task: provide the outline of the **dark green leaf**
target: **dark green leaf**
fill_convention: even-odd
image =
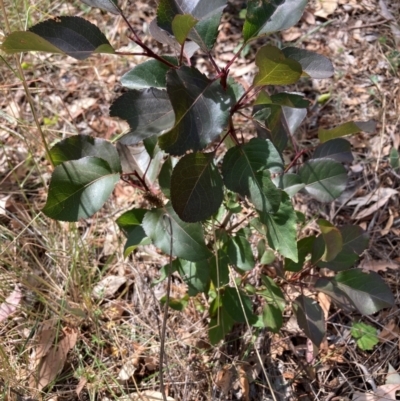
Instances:
[[[274,214],[260,213],[260,221],[267,226],[267,237],[269,246],[279,252],[283,256],[297,262],[298,260],[298,255],[296,237],[296,215],[289,197],[286,193],[282,193],[282,200],[278,212]]]
[[[95,25],[84,19],[79,17],[62,16],[47,20],[31,27],[28,32],[14,32],[7,36],[1,47],[1,49],[7,53],[14,53],[26,51],[43,51],[53,53],[64,53],[79,60],[83,60],[89,57],[93,53],[113,53],[115,52],[105,36]]]
[[[317,265],[320,267],[325,267],[335,271],[345,270],[353,266],[363,251],[367,248],[369,240],[368,235],[360,226],[344,226],[339,228],[342,236],[343,244],[342,251],[332,260],[328,262],[319,261]]]
[[[283,314],[281,310],[274,304],[266,303],[263,308],[263,310],[262,317],[264,326],[269,330],[275,333],[278,333],[281,328],[283,324]]]
[[[389,161],[390,165],[394,170],[398,171],[400,168],[400,159],[398,150],[395,148],[391,148],[389,156]]]
[[[219,288],[224,286],[228,284],[230,280],[229,275],[229,260],[227,254],[222,250],[218,250],[217,256],[213,255],[209,260],[210,270],[210,276],[215,288]]]
[[[283,190],[290,196],[288,197],[293,197],[296,193],[305,187],[305,185],[302,181],[299,175],[292,173],[287,173],[282,176],[281,177]]]
[[[103,139],[96,138],[86,135],[76,135],[67,138],[57,143],[50,151],[51,157],[55,166],[57,166],[66,161],[77,160],[89,156],[97,157],[106,161],[107,161],[113,172],[118,173],[122,171],[118,153],[114,145]]]
[[[170,198],[170,194],[171,178],[173,170],[174,165],[172,157],[168,157],[165,161],[161,169],[158,179],[160,187],[164,195],[168,198]]]
[[[121,77],[121,84],[125,87],[130,89],[159,88],[166,88],[166,75],[170,68],[169,66],[155,59],[151,59],[139,64]],[[163,56],[163,58],[173,64],[177,64],[176,57]]]
[[[371,121],[359,122],[355,122],[351,121],[340,125],[334,128],[326,130],[321,128],[318,131],[318,136],[322,144],[323,143],[329,140],[352,134],[358,133],[362,131],[373,133],[375,132],[375,127],[376,125],[374,121],[370,120]]]
[[[118,117],[127,121],[130,127],[130,132],[122,137],[119,141],[125,145],[134,145],[141,141],[154,135],[159,135],[172,127],[175,121],[175,117],[170,100],[166,92],[161,90],[151,88],[142,91],[134,90],[125,93],[113,102],[110,109],[110,116],[114,117]]]
[[[265,275],[262,275],[262,281],[266,289],[259,293],[261,295],[266,299],[269,304],[274,304],[282,313],[285,309],[286,303],[284,296],[281,290],[275,282],[269,277]]]
[[[282,92],[272,95],[271,95],[270,99],[272,104],[276,104],[278,105],[285,106],[293,108],[308,108],[310,105],[310,101],[307,100],[304,96],[304,94],[286,92]]]
[[[315,150],[312,157],[314,159],[323,158],[327,157],[335,160],[338,162],[346,162],[350,163],[354,160],[351,150],[351,144],[346,140],[342,138],[337,138],[328,141],[319,145]]]
[[[328,158],[322,159],[312,159],[303,164],[299,171],[299,174],[302,180],[306,185],[305,190],[318,200],[321,202],[330,202],[336,199],[345,189],[347,181],[347,173],[345,168],[340,163]]]
[[[233,326],[234,321],[224,307],[220,307],[216,315],[211,317],[209,325],[209,338],[211,345],[215,345],[227,335],[231,330]]]
[[[377,273],[373,272],[367,274],[357,269],[353,269],[347,271],[339,272],[334,279],[339,289],[340,289],[348,296],[355,306],[361,313],[366,315],[375,313],[384,308],[390,307],[394,305],[394,298],[390,289],[381,277]]]
[[[173,34],[172,23],[176,15],[181,14],[189,14],[199,21],[190,32],[188,37],[199,45],[205,51],[211,50],[215,42],[217,35],[222,11],[226,4],[226,0],[217,0],[213,1],[205,0],[160,0],[157,11],[157,23],[159,27]]]
[[[235,288],[231,287],[226,287],[223,291],[221,297],[222,306],[231,317],[234,321],[238,322],[243,323],[249,322],[250,324],[254,323],[257,319],[252,310],[252,304],[250,298],[239,290]]]
[[[146,245],[151,243],[150,239],[146,235],[141,225],[143,218],[145,214],[148,210],[144,209],[131,209],[120,216],[116,221],[116,222],[119,227],[124,233],[126,235],[127,239],[124,249],[124,256],[126,257],[133,252],[135,248],[139,245]]]
[[[318,79],[329,78],[334,74],[334,70],[332,62],[326,57],[322,55],[307,50],[301,49],[294,47],[287,47],[281,50],[286,57],[297,61],[301,66],[303,71],[309,76],[314,79]]]
[[[169,299],[169,303],[168,304],[171,309],[178,311],[183,311],[186,307],[189,301],[189,297],[190,296],[186,295],[181,298],[170,297]],[[163,296],[160,300],[161,304],[164,305],[166,301],[166,296]]]
[[[275,212],[278,210],[281,198],[281,192],[272,182],[270,178],[270,172],[279,173],[283,172],[283,162],[278,152],[270,141],[257,138],[253,138],[246,145],[233,147],[225,155],[222,166],[222,172],[225,184],[227,188],[244,196],[248,196],[256,209],[262,212]]]
[[[253,269],[255,264],[252,250],[250,244],[244,231],[240,229],[236,234],[236,236],[232,236],[228,239],[227,246],[227,252],[230,262],[230,264],[242,270],[247,271]]]
[[[325,326],[323,310],[317,302],[312,299],[307,297],[303,295],[298,296],[293,304],[293,310],[298,322],[299,326],[305,333],[308,338],[318,347],[321,343],[324,337],[325,333]]]
[[[157,154],[161,152],[158,146],[158,139],[156,135],[152,136],[143,140],[143,144],[145,148],[146,151],[151,159],[153,159],[157,157]]]
[[[312,252],[313,246],[315,240],[315,236],[306,237],[299,240],[297,244],[298,250],[298,261],[294,262],[290,259],[285,258],[285,271],[298,272],[303,269],[304,265],[307,255]]]
[[[201,150],[218,137],[227,124],[229,116],[229,112],[233,98],[231,91],[224,91],[219,81],[211,81],[204,75],[195,69],[184,66],[177,70],[170,70],[167,74],[167,91],[175,113],[175,124],[171,130],[162,136],[159,140],[160,147],[169,153],[175,155],[183,155],[189,150],[197,151]]]
[[[118,6],[118,4],[116,0],[80,0],[84,3],[90,6],[91,7],[96,7],[101,9],[102,10],[107,11],[113,14],[120,14],[120,10]]]
[[[147,212],[143,220],[143,227],[147,235],[151,238],[155,245],[165,253],[170,255],[171,249],[171,232],[173,237],[172,246],[172,255],[189,261],[196,262],[206,259],[213,256],[205,244],[203,229],[200,223],[185,223],[180,219],[173,209],[171,204],[169,203],[162,208],[152,210]]]
[[[172,21],[171,27],[174,35],[179,44],[183,45],[193,27],[197,24],[198,20],[189,14],[177,14]]]
[[[172,263],[176,264],[176,271],[178,271],[183,280],[188,286],[188,292],[189,296],[194,296],[202,292],[207,293],[209,288],[210,280],[210,273],[209,264],[207,260],[195,263],[191,262],[181,259],[177,259]]]
[[[193,153],[184,156],[177,164],[172,172],[171,183],[171,201],[175,211],[182,220],[188,222],[195,222],[205,220],[217,211],[221,204],[223,199],[223,181],[218,171],[213,162],[214,158],[214,153]]]
[[[302,74],[302,69],[300,64],[294,60],[286,58],[280,49],[271,45],[266,45],[259,50],[256,55],[256,64],[259,69],[259,71],[254,78],[253,84],[254,86],[273,85],[284,85],[296,83]]]
[[[64,221],[77,221],[81,218],[87,218],[91,216],[100,209],[111,194],[120,177],[119,173],[115,173],[105,160],[95,157],[85,157],[78,160],[67,161],[56,167],[52,175],[49,187],[48,196],[46,204],[42,211],[48,216],[54,219]]]
[[[296,24],[300,19],[307,4],[307,0],[248,0],[247,5],[247,10],[245,23],[243,29],[243,34],[245,42],[267,34],[287,29]]]

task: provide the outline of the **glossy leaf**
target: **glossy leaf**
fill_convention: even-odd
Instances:
[[[202,50],[206,51],[211,50],[214,45],[218,33],[218,29],[223,9],[226,5],[226,0],[217,0],[213,1],[205,0],[160,0],[157,11],[157,23],[159,27],[173,34],[172,22],[177,14],[189,14],[199,21],[190,32],[188,37],[200,46]]]
[[[287,173],[282,176],[278,176],[278,180],[279,179],[281,178],[282,184],[282,189],[290,196],[288,197],[292,197],[298,192],[305,187],[305,185],[302,181],[299,175],[292,173]]]
[[[64,221],[77,221],[81,218],[87,218],[91,216],[101,208],[112,193],[115,185],[119,180],[120,174],[113,171],[108,163],[104,160],[97,157],[85,157],[78,160],[74,160],[65,162],[55,168],[50,182],[46,204],[42,211],[48,216],[54,219]]]
[[[217,211],[221,204],[223,199],[223,181],[214,163],[214,153],[193,153],[185,156],[179,161],[172,172],[171,183],[171,201],[175,211],[182,220],[188,222],[195,222],[205,220]]]
[[[301,66],[303,71],[309,76],[314,79],[320,79],[332,77],[334,73],[333,63],[326,57],[320,54],[315,53],[311,51],[294,47],[287,47],[281,50],[286,57],[297,61]]]
[[[302,74],[302,69],[300,64],[294,60],[286,58],[280,49],[271,45],[266,45],[257,52],[255,61],[259,71],[254,78],[253,84],[254,86],[273,85],[284,85],[296,83]]]
[[[122,137],[119,141],[125,145],[134,145],[141,141],[154,135],[159,135],[172,127],[175,121],[175,115],[169,98],[166,92],[158,89],[147,89],[142,91],[134,90],[125,93],[114,101],[110,108],[110,116],[114,117],[118,117],[127,121],[130,127],[130,132]]]
[[[243,29],[243,34],[245,42],[267,34],[287,29],[296,24],[300,19],[307,4],[307,0],[248,0],[246,17]]]
[[[394,297],[389,287],[377,273],[373,272],[367,274],[357,269],[353,269],[338,273],[334,279],[339,289],[343,291],[353,303],[358,310],[363,314],[373,314],[384,308],[390,307],[394,305]]]
[[[93,24],[83,18],[63,16],[47,20],[33,26],[26,32],[14,32],[7,36],[1,47],[1,49],[7,53],[14,53],[26,51],[41,51],[53,53],[64,53],[78,60],[84,60],[94,53],[114,53],[115,51],[101,31]]]
[[[332,260],[342,251],[343,241],[341,233],[339,229],[326,220],[320,218],[317,222],[321,231],[321,235],[324,241],[324,251],[321,257],[322,261],[328,262]]]
[[[336,138],[323,143],[317,146],[314,152],[312,157],[313,159],[324,158],[326,157],[337,161],[338,162],[346,162],[350,163],[354,160],[351,150],[351,144],[346,140],[342,138]]]
[[[169,203],[162,208],[150,210],[144,217],[142,225],[146,233],[152,240],[155,246],[159,248],[166,254],[170,254],[171,250],[171,233],[172,235],[172,255],[189,261],[196,262],[207,259],[212,255],[205,243],[203,230],[200,223],[185,223],[180,219],[173,209],[171,204]],[[172,226],[170,228],[170,221]]]
[[[113,14],[120,14],[120,10],[118,6],[118,4],[116,0],[80,0],[84,3],[90,6],[91,7],[95,7],[99,8],[104,11],[107,11]]]
[[[360,226],[347,226],[339,227],[343,242],[343,246],[341,252],[332,260],[328,262],[319,261],[317,265],[320,267],[325,267],[335,271],[345,270],[353,266],[357,261],[364,250],[368,247],[369,239],[368,234]]]
[[[243,229],[237,232],[235,236],[230,236],[227,242],[227,254],[230,260],[230,264],[242,270],[246,271],[250,270],[254,267],[255,263],[252,249],[246,234]]]
[[[96,138],[86,135],[76,135],[67,138],[57,143],[50,151],[51,157],[55,166],[57,166],[64,162],[72,160],[77,160],[89,156],[97,157],[106,161],[107,161],[112,171],[119,174],[122,170],[118,153],[114,145],[103,139]]]
[[[151,59],[139,64],[121,77],[121,84],[126,88],[130,89],[159,88],[166,88],[166,75],[170,68],[169,66],[164,63],[154,59]],[[173,64],[177,64],[177,61],[175,57],[163,56],[163,58]]]
[[[231,317],[234,321],[238,322],[243,323],[249,322],[250,324],[254,323],[257,319],[252,310],[252,304],[250,298],[239,290],[235,288],[231,287],[226,287],[223,291],[221,297],[222,306]]]
[[[186,40],[189,34],[193,27],[197,24],[198,20],[188,13],[183,15],[179,14],[174,17],[171,25],[173,34],[181,46]]]
[[[306,237],[299,240],[297,244],[298,252],[298,261],[294,263],[291,259],[285,258],[285,271],[298,272],[303,269],[306,258],[313,250],[313,245],[315,240],[315,236]]]
[[[322,144],[323,143],[329,140],[352,134],[358,133],[364,131],[371,133],[375,133],[376,123],[371,120],[369,121],[361,122],[356,122],[350,121],[328,130],[320,128],[318,131],[318,136]]]
[[[298,261],[298,255],[296,237],[296,216],[291,202],[287,194],[283,192],[282,197],[282,201],[278,211],[274,214],[260,213],[260,221],[267,226],[267,237],[269,246],[279,252],[283,256],[296,262]]]
[[[233,95],[229,90],[225,92],[219,81],[211,81],[204,75],[195,69],[184,66],[177,70],[170,70],[167,75],[167,91],[174,109],[176,118],[173,128],[159,139],[159,144],[162,149],[173,155],[182,155],[190,150],[197,151],[201,150],[218,137],[227,124]]]
[[[299,171],[299,174],[302,180],[306,185],[305,190],[315,198],[321,202],[330,202],[336,199],[345,189],[347,181],[347,173],[345,168],[339,163],[329,158],[323,159],[312,159],[303,164]]]
[[[116,222],[119,227],[124,233],[127,238],[124,248],[124,256],[126,257],[135,250],[137,246],[142,245],[147,245],[151,243],[150,239],[146,235],[141,225],[143,218],[145,214],[148,210],[144,209],[131,209],[120,216],[116,221]]]
[[[303,295],[299,295],[293,303],[293,310],[298,322],[299,326],[304,332],[309,339],[318,347],[321,343],[325,334],[325,324],[323,311],[319,304],[314,300]]]
[[[188,285],[188,296],[194,296],[202,292],[207,293],[209,287],[210,281],[210,275],[209,264],[207,260],[195,263],[191,262],[181,259],[177,259],[172,263],[176,264],[176,269],[179,273],[184,282]]]
[[[275,187],[270,178],[270,172],[279,173],[283,172],[283,162],[278,152],[270,141],[256,138],[252,138],[249,142],[242,146],[236,146],[228,151],[224,158],[222,166],[222,173],[226,187],[231,190],[249,198],[254,205],[256,209],[262,212],[277,212],[281,199],[281,191]]]

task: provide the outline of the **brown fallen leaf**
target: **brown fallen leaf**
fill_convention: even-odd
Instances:
[[[17,285],[16,285],[14,290],[5,300],[0,306],[0,322],[4,321],[6,319],[17,310],[18,306],[19,305],[22,298],[21,288]]]
[[[381,401],[396,400],[396,392],[400,391],[400,384],[386,384],[378,387],[376,393],[362,393],[356,391],[353,395],[352,401]]]
[[[79,381],[78,385],[76,387],[75,391],[78,397],[83,389],[87,383],[87,378],[86,378],[83,376],[82,376]]]
[[[241,398],[245,401],[250,401],[250,397],[249,394],[250,388],[248,379],[246,371],[243,365],[241,363],[238,368],[239,384],[243,394]]]
[[[35,346],[32,353],[30,357],[31,363],[31,370],[36,369],[43,357],[45,357],[52,346],[57,332],[56,327],[56,319],[51,319],[41,323],[39,327],[35,336]]]
[[[399,269],[400,265],[397,263],[392,261],[378,260],[367,260],[365,259],[361,262],[360,267],[365,271],[375,271],[373,272],[385,271],[389,268],[395,270]]]
[[[119,401],[162,401],[164,400],[163,396],[161,392],[149,390],[146,390],[140,393],[132,393],[127,396],[122,397],[117,400]],[[175,399],[171,397],[167,396],[167,401],[175,401]]]
[[[321,18],[326,18],[330,15],[333,14],[336,9],[338,5],[338,1],[336,0],[318,0],[316,5],[320,8],[313,14],[316,16],[323,17]]]
[[[223,394],[226,395],[228,394],[230,389],[231,389],[233,376],[233,367],[230,365],[225,365],[217,374],[214,381],[216,386],[220,389]]]
[[[108,298],[112,296],[127,280],[127,278],[122,276],[110,275],[101,280],[94,288],[92,292],[94,298],[98,299],[103,298]]]
[[[78,334],[77,330],[70,328],[66,328],[63,330],[64,336],[56,345],[53,345],[44,358],[40,361],[36,374],[31,376],[29,381],[32,388],[35,388],[40,391],[56,378],[59,373],[63,368],[66,361],[68,352],[75,346],[77,340]]]
[[[400,330],[399,326],[396,324],[395,319],[391,319],[384,327],[378,337],[381,342],[391,341],[392,340],[397,339],[399,338]]]

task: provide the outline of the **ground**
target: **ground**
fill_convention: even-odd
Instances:
[[[126,125],[108,116],[109,104],[121,93],[120,76],[143,59],[139,57],[97,55],[80,62],[68,57],[38,53],[17,58],[2,54],[0,113],[0,337],[0,394],[7,400],[43,399],[48,400],[122,400],[128,394],[149,391],[159,394],[158,366],[163,309],[158,300],[165,294],[165,283],[151,284],[160,276],[160,269],[168,260],[153,247],[143,247],[128,258],[123,257],[124,239],[113,220],[132,205],[146,202],[132,188],[121,182],[104,208],[90,219],[74,224],[55,222],[39,213],[46,200],[46,188],[52,170],[44,155],[43,143],[34,121],[31,104],[49,145],[76,133],[112,139],[126,130]],[[396,399],[393,387],[376,389],[387,382],[389,372],[400,368],[399,342],[398,289],[400,254],[399,176],[389,164],[389,154],[392,148],[399,149],[400,83],[400,3],[388,0],[312,0],[301,21],[294,27],[271,39],[275,44],[291,44],[323,54],[332,60],[336,71],[332,79],[303,81],[292,90],[303,92],[312,102],[307,120],[298,133],[299,142],[305,147],[315,144],[318,127],[329,128],[350,120],[362,121],[373,120],[377,122],[375,133],[362,133],[349,138],[355,160],[349,167],[350,184],[343,195],[332,204],[322,205],[300,194],[295,200],[296,208],[310,216],[326,217],[338,224],[358,224],[369,232],[371,240],[358,268],[377,271],[392,288],[397,306],[370,316],[346,313],[334,307],[328,298],[318,295],[327,315],[327,339],[310,360],[305,337],[291,317],[290,308],[285,313],[285,324],[280,334],[249,330],[239,324],[223,343],[214,347],[208,344],[206,298],[191,299],[183,312],[170,311],[167,322],[165,383],[168,394],[175,400],[317,400],[370,400]],[[128,50],[130,45],[124,20],[74,2],[44,0],[39,2],[6,2],[7,18],[13,30],[25,28],[54,15],[79,15],[97,24],[116,48]],[[223,17],[216,57],[222,67],[231,57],[240,38],[242,1],[231,1]],[[153,3],[123,1],[121,5],[137,31],[146,32],[154,14]],[[362,321],[379,330],[379,343],[370,351],[361,351],[349,332],[352,321]],[[234,65],[232,72],[246,87],[255,74],[254,53],[264,39],[248,50],[248,54]],[[173,296],[183,295],[187,290],[178,278],[174,278],[172,288]],[[210,71],[209,60],[198,55],[196,61],[205,73]],[[17,68],[18,59],[28,86],[24,90]],[[6,309],[4,301],[9,296],[18,307]],[[161,52],[162,48],[145,35],[145,42]],[[381,391],[376,397],[359,394],[372,390]],[[8,32],[3,20],[0,35]]]

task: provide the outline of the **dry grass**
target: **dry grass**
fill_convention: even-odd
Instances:
[[[165,292],[164,284],[151,285],[159,275],[159,268],[169,260],[150,247],[142,249],[127,260],[123,259],[123,239],[112,220],[133,204],[143,200],[127,186],[119,185],[112,200],[91,219],[74,224],[51,221],[40,213],[46,198],[45,190],[51,170],[26,94],[16,72],[20,61],[40,125],[49,146],[66,137],[79,133],[113,139],[124,127],[108,116],[108,106],[120,90],[118,79],[135,61],[100,55],[82,62],[59,56],[25,54],[20,58],[6,57],[7,62],[0,65],[1,98],[0,105],[0,304],[18,287],[24,297],[16,312],[0,324],[0,395],[6,400],[38,399],[53,400],[116,400],[129,393],[147,390],[159,391],[158,365],[162,311],[159,300]],[[304,355],[304,337],[291,323],[289,309],[286,314],[286,325],[279,336],[238,326],[220,347],[211,347],[207,340],[206,298],[198,297],[191,300],[183,313],[170,311],[168,318],[165,379],[169,394],[177,400],[241,399],[240,380],[242,369],[255,375],[249,391],[251,400],[271,400],[270,385],[280,392],[279,400],[331,400],[350,397],[353,390],[365,391],[371,387],[365,368],[377,384],[384,384],[389,363],[396,368],[400,366],[398,316],[397,307],[371,317],[349,316],[331,306],[328,327],[329,347],[321,351],[315,363],[307,365]],[[372,242],[363,259],[399,262],[399,199],[397,194],[368,216],[355,220],[357,200],[381,187],[398,188],[400,179],[391,172],[387,159],[390,147],[399,147],[400,49],[389,23],[381,23],[378,0],[344,1],[319,29],[304,19],[286,40],[300,40],[303,47],[325,54],[334,61],[336,73],[333,81],[305,82],[298,89],[313,99],[330,92],[328,103],[315,103],[300,137],[305,146],[314,141],[317,126],[330,127],[344,121],[374,118],[378,121],[378,135],[361,134],[351,139],[356,160],[350,170],[351,183],[345,197],[332,205],[322,206],[302,197],[297,198],[298,208],[309,216],[329,217],[339,224],[350,222],[361,225],[370,232]],[[97,23],[117,47],[128,44],[123,23],[77,3],[64,3],[45,0],[33,3],[16,1],[5,5],[12,29],[22,29],[52,15],[81,15]],[[390,334],[371,352],[362,352],[356,347],[348,332],[353,319],[360,319]],[[223,60],[231,55],[239,30],[230,27],[226,16],[221,36],[225,42],[217,48]],[[152,6],[139,2],[132,5],[122,4],[131,10],[130,18],[140,30],[149,22]],[[58,370],[55,359],[45,359],[51,345],[66,339],[73,341],[75,335],[77,340],[70,349],[66,343],[66,361]],[[39,393],[33,378],[40,368],[38,364],[51,366],[57,374]],[[113,275],[124,280],[116,290],[94,296],[93,291],[102,280]],[[391,285],[398,301],[398,270],[380,272]],[[181,296],[186,290],[178,278],[174,278],[172,296]],[[239,65],[243,82],[249,81],[254,71]],[[400,9],[394,4],[390,11],[400,17]],[[202,68],[207,69],[208,61],[198,58]],[[261,373],[260,357],[269,377]],[[219,387],[227,384],[227,396]],[[240,24],[240,19],[235,18],[229,23]],[[364,28],[355,25],[361,18]]]

